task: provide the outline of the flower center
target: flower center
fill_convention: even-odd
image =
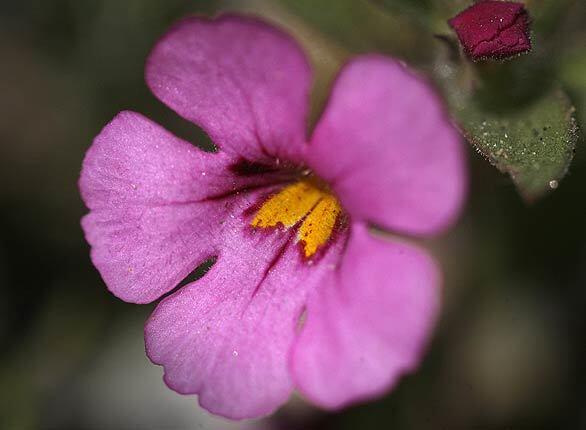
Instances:
[[[286,228],[292,227],[300,223],[297,235],[297,240],[302,243],[304,254],[307,259],[316,253],[318,249],[324,245],[332,235],[336,222],[342,211],[341,206],[336,198],[327,187],[321,184],[314,177],[308,177],[285,187],[277,193],[269,197],[261,206],[251,223],[252,227],[261,228],[275,227],[280,224]]]

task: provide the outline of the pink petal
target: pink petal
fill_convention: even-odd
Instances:
[[[165,380],[169,387],[181,393],[194,393],[199,395],[200,404],[211,412],[233,419],[256,417],[270,413],[287,400],[293,387],[288,367],[288,356],[307,294],[334,267],[332,263],[338,260],[344,240],[341,236],[316,265],[309,265],[303,258],[298,244],[288,240],[295,232],[252,230],[244,228],[240,233],[236,232],[210,271],[201,279],[181,289],[160,303],[146,325],[145,338],[148,355],[153,362],[164,366]]]
[[[388,58],[373,55],[358,58],[345,66],[337,79],[328,105],[313,135],[309,152],[309,164],[318,175],[330,182],[346,209],[355,220],[366,220],[387,228],[413,234],[429,234],[446,227],[458,213],[464,197],[467,179],[462,148],[457,132],[450,123],[440,101],[428,83],[411,73],[402,65]]]
[[[255,161],[279,157],[298,162],[305,140],[305,121],[311,77],[310,70],[304,55],[294,40],[278,30],[256,19],[226,15],[213,20],[193,17],[176,24],[157,44],[148,59],[146,70],[146,80],[153,93],[162,101],[182,116],[201,126],[221,149]]]
[[[294,346],[291,363],[294,380],[301,392],[314,402],[326,408],[337,409],[350,403],[380,395],[395,385],[399,377],[417,366],[439,311],[439,273],[433,260],[426,252],[406,243],[385,240],[371,237],[363,225],[353,224],[350,239],[339,269],[333,273],[314,290],[307,304],[307,320]]]
[[[229,228],[230,215],[238,214],[251,205],[253,196],[237,196],[225,199],[214,199],[209,197],[232,193],[235,187],[244,187],[251,184],[252,178],[238,178],[230,174],[227,167],[232,162],[226,155],[206,153],[179,139],[137,113],[123,112],[108,124],[96,138],[84,161],[79,185],[83,200],[92,211],[81,221],[88,241],[92,246],[92,259],[110,290],[125,301],[144,303],[152,301],[173,288],[203,261],[216,253],[223,232]]]

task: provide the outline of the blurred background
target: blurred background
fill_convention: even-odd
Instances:
[[[511,182],[468,145],[471,179],[469,202],[461,222],[453,230],[427,243],[445,270],[444,309],[440,325],[419,372],[404,378],[397,389],[382,399],[335,413],[322,412],[295,396],[276,415],[257,422],[230,423],[199,410],[195,396],[181,396],[164,387],[161,368],[150,364],[144,353],[142,326],[155,305],[138,306],[124,303],[108,293],[91,261],[78,221],[86,211],[76,188],[83,155],[94,137],[119,110],[130,109],[145,114],[182,137],[202,145],[201,133],[163,106],[149,93],[143,79],[143,64],[156,39],[176,20],[190,14],[214,14],[221,10],[243,10],[263,16],[292,33],[305,47],[317,72],[311,108],[315,120],[336,69],[347,56],[358,52],[377,51],[397,56],[425,73],[433,73],[434,54],[443,42],[432,34],[451,34],[445,20],[468,4],[459,0],[306,1],[98,0],[4,1],[0,5],[0,331],[0,429],[380,429],[586,429],[586,159],[583,136],[578,138],[574,162],[558,189],[533,204],[524,203]],[[562,86],[576,107],[578,124],[586,120],[586,9],[584,1],[535,0],[526,2],[535,20],[535,44],[555,44],[555,57],[542,50],[551,79]]]

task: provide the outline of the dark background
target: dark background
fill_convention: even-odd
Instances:
[[[0,429],[222,429],[226,428],[315,429],[586,429],[586,161],[582,138],[569,174],[556,191],[533,205],[524,204],[508,178],[495,170],[469,147],[471,178],[469,203],[458,227],[428,243],[445,269],[444,310],[441,324],[420,371],[406,378],[394,392],[380,400],[332,414],[321,412],[296,397],[276,415],[259,423],[231,424],[200,411],[194,396],[180,396],[164,387],[161,368],[151,365],[143,353],[142,325],[154,305],[139,306],[124,303],[109,294],[89,259],[89,251],[78,222],[86,211],[78,194],[77,181],[84,153],[97,133],[120,109],[140,111],[183,137],[196,141],[199,133],[155,100],[143,82],[143,65],[150,48],[171,23],[184,15],[245,7],[288,26],[319,61],[315,104],[327,90],[320,77],[333,73],[336,44],[322,43],[318,30],[287,9],[286,1],[231,1],[56,0],[0,3]],[[586,81],[586,60],[567,69],[565,86],[578,109],[576,118],[583,119]],[[577,21],[586,24],[582,0],[563,12],[581,16]],[[580,32],[573,35],[574,45],[583,47],[586,59],[586,37]],[[358,42],[365,35],[352,35]]]

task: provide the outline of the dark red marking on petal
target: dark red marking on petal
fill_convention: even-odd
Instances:
[[[229,166],[229,171],[238,176],[247,177],[259,175],[270,175],[280,178],[287,177],[292,179],[304,176],[304,167],[297,165],[286,160],[274,159],[268,163],[248,160],[244,158],[239,158],[236,162]]]
[[[290,182],[290,179],[280,179],[268,183],[258,184],[251,185],[239,188],[235,188],[231,190],[221,193],[214,195],[208,196],[202,199],[197,202],[204,202],[215,201],[233,197],[242,193],[249,192],[271,187]]]
[[[269,263],[265,269],[260,279],[252,293],[251,300],[255,297],[259,290],[262,284],[266,279],[268,275],[271,271],[277,264],[284,254],[287,248],[291,242],[295,234],[294,229],[289,230],[289,234],[284,243],[280,248],[273,258]]]
[[[235,174],[241,176],[250,176],[254,175],[270,173],[274,172],[278,170],[278,166],[255,162],[242,158],[235,163],[230,166],[229,170]]]

